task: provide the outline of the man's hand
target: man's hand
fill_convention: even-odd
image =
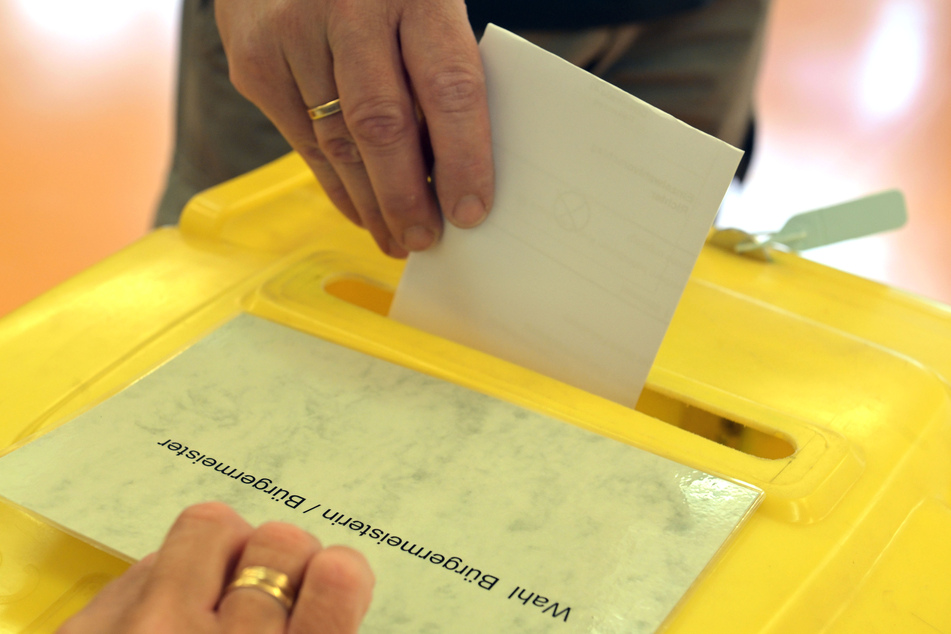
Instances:
[[[272,120],[294,149],[302,155],[336,206],[352,221],[368,230],[384,253],[397,257],[430,247],[441,235],[443,215],[460,228],[479,225],[491,207],[494,187],[488,112],[482,64],[462,0],[216,0],[216,17],[228,60],[232,84]],[[339,98],[343,113],[311,121],[306,110]],[[434,192],[427,180],[430,151]]]
[[[187,508],[174,523],[159,551],[130,567],[128,571],[105,588],[89,605],[65,623],[57,634],[208,634],[247,633],[302,634],[309,631],[330,634],[356,634],[370,603],[374,579],[366,560],[357,551],[342,547],[322,548],[318,540],[301,529],[282,523],[267,523],[255,529],[228,507],[219,503],[207,503]],[[287,575],[291,587],[298,590],[290,612],[273,597],[253,587],[224,591],[234,573],[250,566],[264,566]]]

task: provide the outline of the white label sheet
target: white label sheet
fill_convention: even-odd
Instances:
[[[378,578],[373,603],[362,633],[473,632],[647,633],[655,631],[759,499],[759,492],[485,395],[255,317],[241,315],[117,395],[40,438],[0,457],[0,495],[83,537],[135,560],[156,549],[174,518],[186,505],[214,499],[230,504],[254,524],[270,520],[291,522],[317,534],[324,544],[344,543],[365,553]]]

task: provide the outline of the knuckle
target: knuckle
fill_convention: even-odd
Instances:
[[[251,98],[259,92],[273,74],[274,60],[272,54],[262,46],[251,41],[246,43],[242,46],[234,48],[228,53],[228,76],[232,84],[239,93],[246,97]]]
[[[302,11],[303,3],[295,2],[276,2],[269,4],[268,8],[271,13],[271,22],[275,30],[280,33],[285,37],[300,40],[306,36],[307,29],[305,25],[305,16]]]
[[[466,63],[455,63],[441,66],[425,78],[425,87],[431,98],[431,105],[436,111],[444,113],[453,113],[469,111],[478,106],[485,98],[485,85],[484,78],[475,65]]]
[[[278,522],[267,522],[256,529],[251,539],[269,547],[284,552],[295,552],[310,549],[316,540],[304,530],[289,524]]]
[[[357,105],[349,115],[347,122],[353,136],[359,145],[365,144],[370,147],[383,149],[397,144],[407,137],[411,128],[411,123],[398,100],[390,98],[378,98]]]
[[[178,522],[183,523],[202,523],[225,524],[232,520],[236,513],[225,504],[220,502],[205,502],[188,507],[179,515]]]
[[[353,138],[345,135],[338,135],[322,140],[321,145],[322,153],[333,162],[353,164],[361,163],[362,159],[357,146]]]
[[[328,4],[327,9],[327,25],[332,31],[334,35],[351,36],[358,27],[354,26],[365,22],[367,8],[363,3],[353,0],[337,0]]]
[[[334,546],[322,551],[318,556],[318,564],[309,566],[306,573],[310,580],[320,587],[327,588],[342,594],[354,594],[373,586],[374,580],[368,568],[358,557],[362,557],[341,547]]]
[[[305,141],[300,141],[294,145],[303,158],[309,163],[324,168],[329,167],[329,161],[327,156],[316,141],[309,139]]]

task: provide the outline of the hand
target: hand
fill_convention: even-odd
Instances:
[[[302,530],[288,524],[269,523],[254,529],[225,504],[207,503],[187,508],[174,523],[159,551],[143,559],[103,589],[92,602],[63,625],[58,634],[150,634],[277,633],[300,634],[317,631],[328,634],[356,633],[370,603],[374,578],[364,557],[352,549],[341,547],[322,548],[318,540]],[[290,613],[274,598],[255,588],[241,588],[222,593],[235,572],[249,566],[264,566],[287,574],[292,588],[300,588]]]
[[[231,80],[240,93],[258,106],[306,161],[335,205],[352,221],[368,230],[383,252],[395,257],[405,257],[408,251],[425,250],[439,238],[442,228],[441,209],[451,223],[465,228],[480,224],[491,207],[494,186],[488,111],[482,65],[462,0],[216,0],[216,17],[229,64]],[[339,98],[343,113],[311,122],[306,110]],[[434,193],[428,182],[427,154],[432,151]],[[417,118],[417,105],[424,120]]]

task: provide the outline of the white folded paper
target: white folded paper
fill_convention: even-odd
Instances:
[[[447,225],[441,242],[429,251],[411,254],[391,310],[391,318],[498,356],[633,408],[707,233],[743,153],[687,125],[503,29],[489,25],[480,45],[487,81],[496,173],[495,203],[487,221],[475,229],[463,230]]]

